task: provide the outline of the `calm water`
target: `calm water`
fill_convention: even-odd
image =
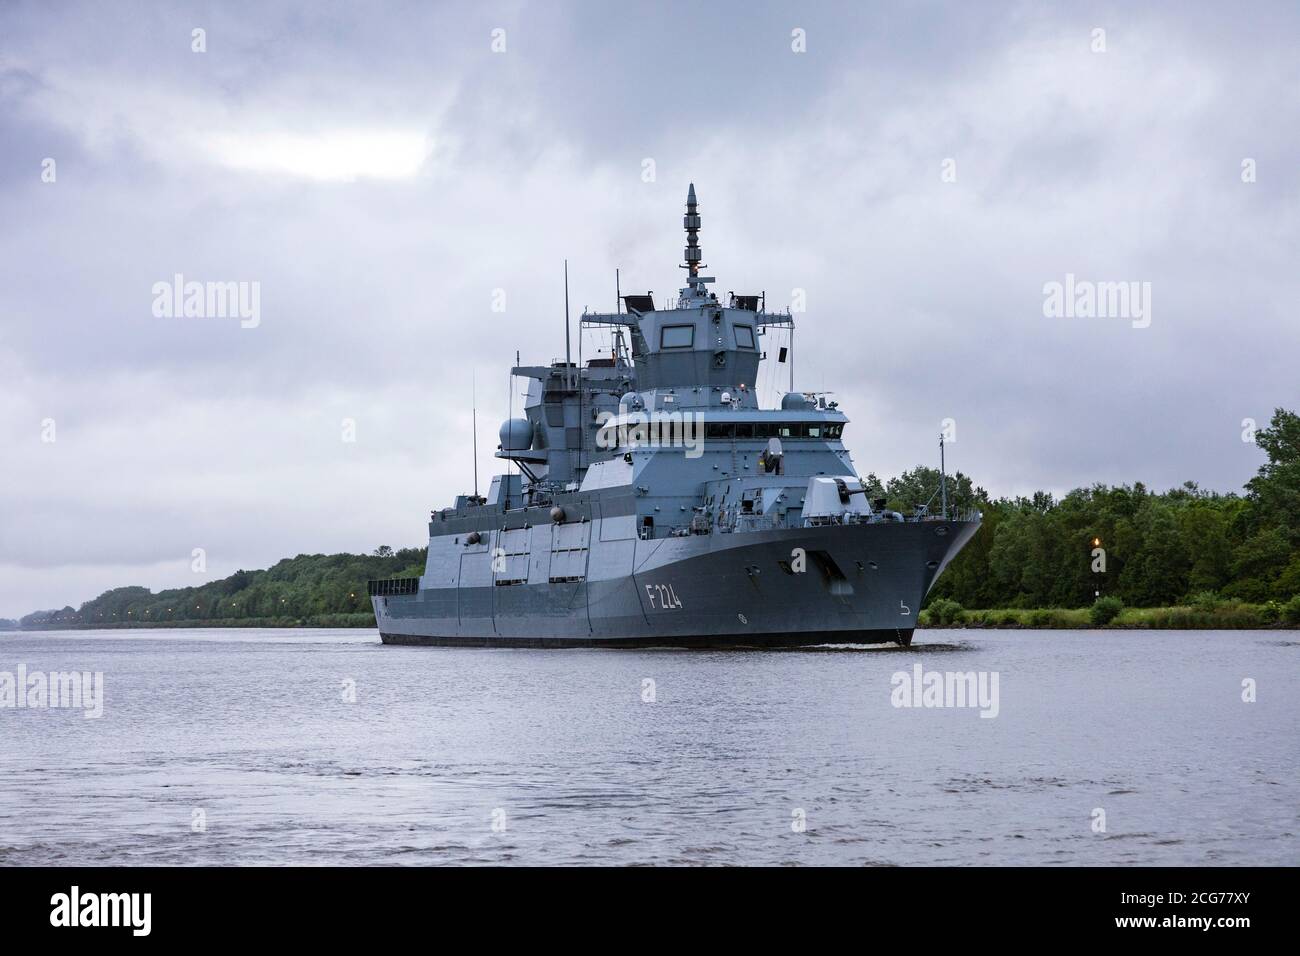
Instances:
[[[915,648],[761,652],[422,649],[382,647],[369,631],[221,631],[83,632],[0,635],[0,671],[103,671],[107,700],[100,720],[67,710],[0,709],[0,863],[225,864],[656,863],[679,864],[1300,864],[1300,635],[1295,632],[919,632]],[[920,662],[925,670],[998,672],[999,713],[989,720],[973,710],[892,707],[890,675]],[[1242,679],[1257,681],[1257,703],[1242,702]],[[1094,808],[1104,809],[1106,833],[1092,831]],[[194,810],[206,815],[206,832],[193,832]],[[654,680],[654,702],[643,701],[645,679]],[[355,702],[344,701],[346,681],[355,681]]]

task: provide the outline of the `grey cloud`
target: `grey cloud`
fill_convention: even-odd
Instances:
[[[771,304],[808,291],[796,344],[799,387],[834,389],[849,414],[856,466],[888,475],[934,457],[940,419],[959,422],[950,460],[996,494],[1134,480],[1238,489],[1260,459],[1239,437],[1241,420],[1296,401],[1297,118],[1297,12],[1287,4],[1256,5],[1244,18],[1212,6],[867,5],[688,4],[629,7],[594,4],[353,8],[255,4],[191,8],[13,5],[0,12],[0,202],[0,448],[0,616],[83,600],[108,583],[186,584],[192,546],[209,547],[211,575],[301,552],[420,543],[425,514],[468,484],[469,383],[477,375],[485,475],[513,354],[544,362],[562,353],[560,259],[569,257],[575,307],[609,308],[617,266],[625,287],[670,295],[679,281],[681,202],[687,180],[696,181],[704,213],[703,252],[722,288],[767,292]],[[412,176],[323,179],[244,164],[258,149],[356,130],[415,137],[423,144]],[[1090,279],[1152,282],[1153,324],[1044,318],[1042,286],[1071,272]],[[150,312],[152,283],[186,278],[260,282],[263,321],[157,319]],[[352,447],[338,441],[338,419],[354,415],[362,438]],[[189,30],[207,28],[209,53],[189,52]],[[57,157],[58,184],[39,182],[42,157]],[[1107,28],[1108,52],[1088,51],[1092,27]],[[809,53],[789,52],[793,27],[807,29]],[[508,53],[489,52],[490,30],[507,29]],[[1256,157],[1260,181],[1242,184],[1239,163]],[[44,417],[59,423],[54,447],[39,442]],[[940,182],[940,162],[956,158],[958,182]],[[657,182],[640,181],[645,157],[656,160]],[[507,290],[507,312],[489,310],[496,288]]]

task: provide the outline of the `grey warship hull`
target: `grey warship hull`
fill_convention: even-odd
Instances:
[[[616,313],[582,313],[582,328],[610,331],[610,347],[604,357],[575,363],[569,357],[566,272],[565,361],[512,368],[512,402],[516,376],[530,381],[522,416],[503,423],[497,453],[512,469],[494,478],[487,496],[458,495],[454,506],[430,513],[428,559],[422,576],[369,582],[378,629],[385,644],[527,647],[618,646],[790,646],[835,643],[910,643],[920,605],[941,572],[979,527],[979,514],[967,508],[950,511],[942,460],[929,501],[895,500],[892,507],[877,481],[860,479],[842,439],[848,418],[827,394],[794,390],[792,309],[768,311],[765,293],[719,299],[700,270],[698,204],[691,186],[685,215],[687,286],[665,308],[656,307],[652,293],[621,296]],[[776,407],[761,407],[755,394],[761,362],[787,363],[791,386]]]
[[[882,523],[640,540],[630,535],[631,521],[596,518],[580,533],[588,544],[578,555],[586,580],[572,583],[551,583],[551,548],[537,549],[527,584],[474,586],[475,576],[491,581],[492,540],[429,565],[445,574],[444,585],[422,588],[412,594],[373,597],[383,643],[413,645],[547,647],[612,646],[798,646],[844,643],[910,643],[917,612],[933,581],[979,526],[974,522]],[[791,557],[802,550],[809,567],[796,574]],[[562,550],[566,572],[577,570],[568,548]],[[555,536],[550,527],[528,529],[544,540]]]

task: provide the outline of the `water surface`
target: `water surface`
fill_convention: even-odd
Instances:
[[[500,650],[383,647],[373,631],[211,629],[0,634],[0,671],[103,671],[104,717],[88,720],[77,711],[0,708],[0,864],[1097,864],[1300,864],[1300,635],[1293,631],[919,631],[913,648],[709,652],[662,650]],[[977,709],[902,708],[891,705],[891,675],[920,663],[925,671],[998,672],[998,715],[982,719]],[[1257,682],[1256,703],[1241,700],[1246,677]],[[1106,832],[1093,832],[1097,809],[1104,811]]]

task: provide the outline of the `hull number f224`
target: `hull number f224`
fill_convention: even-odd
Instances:
[[[671,584],[662,585],[646,584],[645,588],[652,608],[663,610],[673,610],[682,608],[682,603],[675,593]]]

